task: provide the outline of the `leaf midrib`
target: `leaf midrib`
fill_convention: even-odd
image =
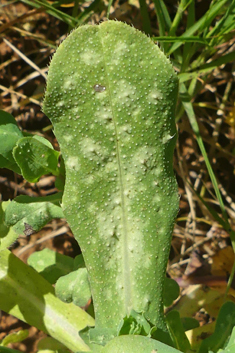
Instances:
[[[113,103],[113,99],[111,91],[109,82],[109,78],[107,74],[108,71],[105,59],[104,50],[105,44],[102,37],[102,30],[101,27],[99,31],[102,49],[103,55],[103,62],[104,62],[106,78],[108,85],[109,98],[113,121],[115,132],[116,150],[118,169],[120,184],[121,207],[122,211],[122,231],[121,235],[123,238],[121,251],[122,255],[120,266],[122,269],[123,280],[124,296],[125,313],[129,314],[132,308],[132,293],[131,282],[130,261],[128,249],[128,225],[126,211],[125,213],[126,207],[125,196],[124,191],[125,189],[123,175],[123,171],[120,154],[120,150],[117,130],[116,117],[114,111]]]

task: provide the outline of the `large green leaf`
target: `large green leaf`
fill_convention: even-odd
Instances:
[[[163,295],[166,267],[175,217],[178,211],[178,193],[173,168],[173,152],[177,136],[176,131],[174,113],[177,96],[178,80],[170,62],[154,43],[144,34],[121,22],[107,21],[98,26],[83,26],[72,32],[60,46],[52,59],[48,75],[47,88],[43,109],[53,123],[55,134],[59,142],[66,169],[66,181],[62,203],[65,216],[82,250],[89,275],[94,303],[97,328],[111,328],[115,330],[123,318],[129,315],[132,309],[138,312],[143,312],[148,321],[167,332],[163,309]]]

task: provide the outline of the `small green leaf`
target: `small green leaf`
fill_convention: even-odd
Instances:
[[[91,296],[90,286],[87,272],[86,268],[81,268],[76,271],[74,271],[65,276],[59,278],[56,283],[55,290],[56,296],[64,302],[69,303],[73,302],[76,306],[85,307]]]
[[[0,110],[0,138],[1,142],[0,147],[0,168],[7,168],[19,174],[21,174],[21,172],[13,157],[12,152],[18,140],[22,138],[23,136],[22,132],[20,131],[14,118],[12,115],[4,111]]]
[[[143,314],[135,312],[136,311],[132,310],[130,316],[124,318],[121,322],[119,327],[118,328],[118,334],[119,336],[124,335],[141,335],[146,336],[150,335],[151,327],[150,325],[145,318]]]
[[[5,249],[7,248],[14,243],[14,241],[18,238],[18,234],[14,232],[14,230],[10,227],[6,225],[5,220],[5,211],[11,201],[9,200],[10,201],[5,201],[0,203],[0,251]]]
[[[185,333],[183,325],[181,321],[179,312],[175,310],[171,310],[167,315],[166,318],[169,330],[171,334],[171,336],[174,342],[175,347],[184,352],[185,352],[191,348],[191,346]]]
[[[9,334],[2,340],[1,345],[6,346],[11,343],[15,343],[20,342],[24,340],[28,337],[29,333],[28,330],[21,330],[17,332],[13,332]],[[1,353],[1,349],[0,347],[0,351]]]
[[[61,199],[62,193],[58,193],[49,196],[43,197],[37,197],[33,198],[29,196],[19,196],[14,199],[7,207],[5,211],[5,223],[8,227],[12,226],[14,231],[18,234],[23,234],[25,230],[25,223],[31,226],[36,233],[38,231],[51,220],[54,218],[64,218],[63,212],[60,206]]]
[[[1,351],[0,352],[3,353],[23,353],[18,350],[10,349],[12,348],[2,347],[0,344],[1,349],[0,347]]]
[[[208,353],[209,350],[212,350],[213,352],[217,352],[220,348],[223,349],[229,336],[230,336],[235,325],[235,303],[231,302],[226,302],[222,306],[218,315],[214,332],[212,335],[204,340],[203,341],[198,351],[198,353]],[[233,352],[232,349],[231,352]]]
[[[91,328],[88,330],[89,342],[93,344],[105,346],[106,344],[116,336],[116,330],[115,330],[111,328],[100,328],[94,327],[96,328]],[[83,335],[81,335],[82,339],[84,339]]]
[[[65,180],[65,169],[64,160],[61,154],[60,158],[60,162],[59,171],[60,175],[56,177],[55,183],[55,187],[59,190],[62,191],[64,190]]]
[[[4,201],[0,203],[0,239],[4,238],[8,233],[9,229],[9,228],[5,223],[5,211],[10,202],[10,200],[8,201]]]
[[[37,353],[55,352],[56,353],[68,353],[71,351],[68,349],[62,344],[53,338],[51,337],[44,337],[44,338],[40,340],[37,346],[38,351]]]
[[[179,285],[178,285],[176,281],[170,278],[166,277],[165,282],[164,293],[163,298],[164,302],[164,306],[168,306],[172,305],[173,301],[176,300],[179,295],[180,291]]]
[[[58,176],[59,175],[58,160],[60,153],[57,151],[55,151],[49,141],[39,136],[34,136],[32,137],[25,137],[21,139],[17,142],[17,146],[13,149],[13,155],[15,159],[21,170],[23,177],[27,180],[32,183],[37,182],[42,175],[51,173]]]
[[[107,344],[101,352],[108,353],[118,353],[122,352],[129,353],[145,353],[149,352],[154,353],[180,353],[180,351],[173,348],[155,340],[148,337],[133,335],[127,335],[121,336],[116,337]]]
[[[220,352],[223,353],[234,353],[235,351],[235,326],[232,331],[232,333],[230,337],[227,346],[226,344],[226,348],[222,351]]]
[[[76,256],[74,260],[74,270],[76,270],[80,268],[85,267],[85,264],[84,259],[82,254],[80,254]]]
[[[30,255],[28,259],[28,264],[32,267],[50,283],[53,284],[60,278],[58,277],[64,276],[72,271],[74,267],[74,259],[70,257],[56,252],[47,248],[40,251],[36,252]]]
[[[199,327],[199,323],[198,320],[194,319],[195,318],[186,317],[185,318],[181,318],[182,326],[183,324],[184,330],[185,332],[193,329]]]

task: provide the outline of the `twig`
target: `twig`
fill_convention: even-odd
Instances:
[[[59,229],[55,231],[53,231],[47,235],[39,239],[35,242],[27,245],[21,249],[16,253],[16,257],[17,255],[18,257],[28,250],[36,245],[40,244],[50,239],[65,233],[69,231],[69,227],[65,226],[64,226]]]

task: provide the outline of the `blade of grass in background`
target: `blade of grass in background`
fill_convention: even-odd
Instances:
[[[45,12],[46,12],[56,18],[66,23],[73,28],[78,24],[78,21],[72,17],[61,11],[57,9],[53,6],[47,2],[43,2],[38,0],[30,1],[32,0],[19,0],[22,2],[35,8],[45,8]]]
[[[109,0],[107,11],[107,18],[109,19],[110,14],[110,10],[114,0]]]
[[[169,35],[175,35],[176,31],[177,30],[181,20],[184,12],[190,4],[191,3],[193,3],[193,7],[194,5],[195,7],[194,0],[181,0],[179,5],[177,9],[177,12],[172,23],[171,27],[169,31]]]
[[[220,36],[225,33],[229,33],[226,31],[230,31],[235,28],[235,0],[232,0],[230,5],[227,10],[224,16],[219,20],[208,34],[208,37],[218,35]],[[213,40],[211,43],[211,46],[215,45],[215,43]]]
[[[207,11],[205,15],[200,18],[196,23],[187,30],[178,38],[182,39],[182,42],[174,43],[168,52],[168,55],[172,54],[179,47],[184,44],[184,38],[195,34],[198,30],[200,35],[205,29],[209,28],[210,24],[219,13],[221,9],[222,6],[226,4],[229,0],[220,0],[220,2],[218,3],[212,3],[211,8]]]
[[[80,2],[79,0],[75,0],[74,3],[73,9],[72,12],[72,17],[75,18],[78,16],[79,6],[79,2]],[[73,30],[72,29],[71,25],[70,27],[69,25],[69,31]]]
[[[219,58],[212,61],[203,65],[201,65],[199,70],[196,71],[199,73],[201,73],[211,71],[222,65],[223,65],[227,63],[232,62],[235,60],[235,51],[233,51],[220,57]],[[198,63],[196,62],[192,64],[192,69],[193,69],[197,68],[193,65],[195,65]]]
[[[200,134],[199,128],[194,111],[193,106],[191,102],[191,98],[185,85],[181,83],[180,86],[180,97],[186,113],[189,119],[191,126],[196,137],[196,139],[202,154],[204,158],[207,169],[213,185],[219,204],[220,204],[221,212],[225,221],[228,226],[229,224],[227,214],[219,188],[217,181],[206,152],[202,138]]]
[[[217,222],[227,231],[229,231],[228,225],[218,213],[210,206],[208,202],[205,201],[201,195],[196,192],[192,184],[187,180],[185,180],[188,185],[189,186],[191,190],[195,195],[206,208]]]
[[[163,1],[159,0],[153,0],[155,8],[158,24],[159,29],[159,33],[161,37],[164,37],[169,30],[169,29],[171,26],[171,19],[166,6],[165,5]],[[161,47],[163,51],[167,51],[166,50],[168,46],[169,45],[165,45],[162,41],[161,43]]]
[[[190,43],[188,42],[184,44],[183,50],[182,61],[181,72],[184,72],[187,68],[190,62],[190,60],[194,54],[197,46],[194,44],[198,42]],[[194,1],[191,1],[188,8],[188,13],[187,20],[186,29],[189,29],[195,22],[195,5]]]
[[[202,65],[200,69],[190,72],[185,73],[183,72],[178,74],[179,79],[181,83],[188,81],[192,79],[199,78],[199,77],[209,73],[218,67],[222,65],[226,64],[235,60],[235,51],[232,52],[227,54],[226,54],[223,56],[210,62],[210,63]]]
[[[38,8],[45,8],[45,12],[62,21],[68,24],[69,26],[69,30],[74,28],[82,24],[84,24],[95,11],[99,5],[100,4],[100,0],[95,0],[92,2],[90,4],[85,10],[78,15],[75,16],[78,18],[76,18],[65,13],[57,9],[56,6],[61,6],[59,5],[63,2],[58,2],[51,4],[50,3],[46,1],[34,0],[35,1],[27,0],[19,0],[33,7]],[[79,1],[76,1],[75,5],[74,14],[77,14],[77,12]]]
[[[213,38],[202,38],[198,36],[190,36],[186,38],[184,38],[184,42],[187,43],[195,43],[195,42],[203,44],[207,46],[210,44],[210,40]],[[180,42],[182,41],[176,36],[160,36],[158,37],[154,37],[150,38],[153,39],[155,41],[171,43],[171,42],[175,43]]]
[[[148,8],[146,3],[145,0],[139,0],[140,10],[142,18],[143,28],[143,30],[146,34],[151,35],[152,31],[151,28],[151,24],[148,12]]]
[[[82,13],[81,12],[77,18],[77,25],[80,25],[86,22],[89,18],[95,11],[99,5],[100,4],[100,0],[94,0]]]

